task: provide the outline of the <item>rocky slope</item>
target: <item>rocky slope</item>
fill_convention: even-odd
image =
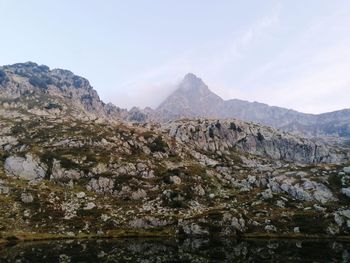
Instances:
[[[178,119],[182,117],[186,117],[191,118],[195,117],[234,118],[259,123],[281,129],[287,131],[315,137],[320,137],[325,136],[329,137],[342,138],[347,142],[350,138],[350,109],[316,115],[312,114],[307,114],[279,107],[273,107],[266,104],[255,102],[251,103],[246,101],[235,99],[226,101],[221,98],[209,90],[209,89],[201,79],[192,74],[187,74],[179,85],[177,90],[168,97],[150,116],[150,118],[159,121],[164,121]]]
[[[67,84],[63,92],[57,85],[49,84],[47,89],[30,84],[28,77],[19,77],[8,68],[4,68],[6,79],[0,83],[1,94],[0,103],[0,210],[0,240],[63,237],[110,236],[177,236],[190,235],[253,236],[259,235],[299,237],[311,236],[346,237],[350,234],[350,172],[349,153],[343,149],[333,147],[259,125],[236,120],[208,120],[204,119],[175,121],[162,124],[121,122],[117,119],[105,118],[105,104],[82,100],[78,103],[65,95],[72,93],[73,98],[82,98],[82,93],[95,93],[88,87],[78,91],[76,87]],[[95,117],[98,111],[102,112],[102,118]]]
[[[22,63],[0,67],[0,97],[4,101],[8,100],[8,103],[16,104],[27,109],[34,111],[38,110],[37,106],[42,106],[42,102],[46,102],[45,109],[56,111],[68,111],[72,110],[77,114],[83,113],[82,117],[88,116],[92,117],[121,119],[125,117],[126,111],[117,107],[112,104],[106,104],[101,101],[96,91],[90,85],[87,79],[78,76],[67,70],[57,69],[50,70],[49,67],[30,62]],[[67,103],[72,108],[67,108]]]

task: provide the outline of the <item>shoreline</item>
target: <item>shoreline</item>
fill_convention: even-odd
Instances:
[[[280,234],[258,233],[249,233],[238,236],[223,236],[207,235],[203,236],[197,235],[189,236],[177,235],[172,231],[146,231],[124,230],[115,230],[102,234],[95,233],[89,234],[76,234],[78,235],[65,234],[37,233],[21,232],[9,235],[4,232],[0,238],[0,245],[4,245],[14,243],[42,241],[74,240],[99,239],[111,239],[134,238],[210,238],[229,238],[239,240],[303,240],[308,241],[312,240],[317,241],[331,241],[350,242],[350,236],[337,236],[298,234]]]

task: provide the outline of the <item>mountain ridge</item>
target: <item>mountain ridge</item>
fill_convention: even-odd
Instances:
[[[209,89],[207,85],[199,78],[190,72],[191,79],[196,81],[188,81],[188,74],[180,83],[177,89],[162,102],[150,118],[159,121],[166,121],[180,118],[203,117],[212,117],[221,119],[232,118],[256,122],[276,128],[309,136],[334,137],[340,137],[346,139],[350,139],[350,109],[345,109],[318,114],[303,113],[298,111],[277,106],[271,106],[267,104],[258,102],[253,102],[237,99],[224,100]],[[201,87],[205,87],[206,93],[202,96],[203,93]],[[187,85],[187,89],[182,88]],[[332,123],[337,124],[332,126]]]

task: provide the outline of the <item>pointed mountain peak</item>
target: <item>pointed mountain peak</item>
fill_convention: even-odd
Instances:
[[[198,80],[199,79],[195,74],[191,73],[187,73],[184,77],[184,81],[189,81]]]
[[[179,86],[180,89],[186,91],[193,91],[208,90],[208,88],[204,82],[194,74],[193,73],[189,73],[185,75]]]

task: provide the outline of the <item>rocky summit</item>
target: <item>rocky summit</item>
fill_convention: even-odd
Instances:
[[[186,76],[180,88],[175,94],[180,104],[169,101],[158,109],[165,113],[165,106],[173,103],[171,109],[180,110],[200,93],[202,97],[201,103],[195,105],[192,112],[202,112],[194,118],[173,120],[166,122],[146,122],[153,110],[145,114],[135,109],[127,111],[110,104],[103,103],[87,80],[65,70],[54,69],[30,63],[0,67],[0,210],[0,240],[98,237],[153,236],[312,237],[348,238],[350,231],[350,155],[347,149],[261,125],[231,118],[225,119],[216,118],[214,110],[207,119],[199,116],[208,109],[206,105],[211,101],[223,102],[220,98],[212,94],[202,81],[191,74]]]

